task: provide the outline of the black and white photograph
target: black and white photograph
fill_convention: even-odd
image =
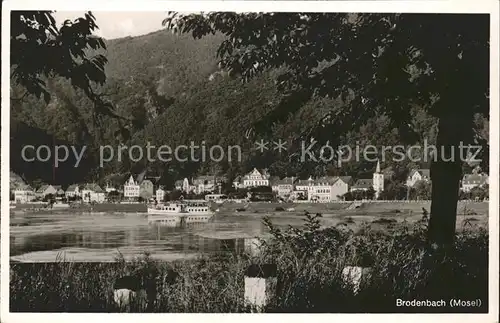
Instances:
[[[357,10],[321,11],[306,2],[286,3],[255,2],[236,11],[235,2],[213,2],[211,6],[195,5],[188,11],[175,4],[153,5],[145,1],[140,11],[127,9],[127,3],[103,10],[94,2],[74,10],[46,10],[4,7],[2,27],[9,30],[10,41],[2,36],[2,47],[9,43],[7,68],[2,75],[2,121],[2,291],[2,315],[18,313],[333,313],[498,313],[498,29],[498,1],[477,2],[475,11],[430,12],[422,0],[421,12],[408,12],[396,3],[368,11],[358,2]],[[484,322],[494,322],[494,316],[483,316]]]

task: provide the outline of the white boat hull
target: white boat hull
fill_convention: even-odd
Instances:
[[[185,225],[200,223],[208,223],[213,218],[213,214],[189,214],[185,213],[177,215],[151,214],[148,215],[148,222],[152,224],[157,224],[172,227],[177,227]]]
[[[152,208],[148,208],[148,214],[151,215],[156,215],[169,216],[176,217],[197,216],[212,216],[216,213],[212,211],[188,212],[180,212],[165,210],[161,210]]]
[[[188,202],[174,202],[158,205],[154,207],[148,207],[148,222],[161,224],[169,226],[181,226],[194,223],[206,223],[210,221],[216,212],[211,210],[208,204],[204,201],[190,201]]]

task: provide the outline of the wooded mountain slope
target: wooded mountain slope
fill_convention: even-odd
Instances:
[[[261,155],[253,151],[255,140],[288,140],[317,123],[328,109],[334,109],[338,102],[328,99],[313,101],[300,108],[299,112],[279,124],[271,125],[264,134],[252,130],[265,115],[272,112],[282,98],[276,90],[275,78],[279,71],[270,71],[246,84],[217,68],[216,51],[224,36],[216,35],[197,40],[185,35],[174,35],[163,30],[146,35],[107,41],[107,84],[99,91],[115,106],[116,112],[124,120],[105,116],[96,117],[92,114],[91,102],[81,93],[74,90],[68,82],[60,79],[47,80],[53,95],[49,105],[29,95],[18,101],[23,89],[12,87],[11,114],[11,168],[29,181],[38,180],[50,183],[67,185],[75,182],[88,181],[104,182],[111,177],[120,181],[131,172],[138,173],[146,170],[162,177],[162,182],[167,184],[181,177],[211,172],[225,173],[231,177],[241,174],[254,167],[268,168],[275,176],[341,174],[358,177],[371,176],[374,166],[373,162],[349,162],[339,168],[333,164],[301,163],[291,159],[292,150],[282,155],[272,151]],[[120,161],[106,163],[103,168],[99,167],[99,145],[137,144],[168,145],[172,147],[181,144],[189,145],[192,140],[199,145],[204,141],[207,147],[216,144],[223,146],[240,145],[243,152],[242,162],[192,163],[132,162],[125,157]],[[27,144],[51,146],[55,143],[87,147],[84,162],[76,169],[71,158],[55,170],[51,162],[28,163],[21,159],[21,148]],[[339,142],[350,145],[401,145],[396,129],[391,129],[386,116],[381,115],[366,123],[361,129],[345,133]],[[426,137],[432,144],[436,135],[436,121],[419,108],[414,107],[414,128],[422,142]],[[413,165],[408,162],[396,164],[388,161],[381,166],[395,168],[399,181],[403,179],[409,168],[423,165]],[[482,136],[488,136],[488,121],[478,117],[477,124]]]

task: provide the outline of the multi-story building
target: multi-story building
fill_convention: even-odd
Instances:
[[[306,180],[300,180],[296,182],[295,187],[294,195],[298,196],[302,191],[302,195],[308,199],[306,200],[325,203],[340,200],[344,197],[342,196],[349,191],[352,184],[352,177],[348,176],[324,176],[316,179],[310,178]]]
[[[65,194],[66,198],[73,198],[78,196],[82,197],[81,196],[80,188],[78,184],[71,184],[66,190]]]
[[[351,180],[349,176],[338,177],[326,176],[313,180],[312,185],[311,184],[312,189],[308,199],[311,201],[313,201],[325,203],[335,201],[342,200],[344,194],[346,194],[349,190],[349,185]]]
[[[140,195],[140,186],[134,179],[132,174],[124,185],[124,197],[128,199],[137,199]]]
[[[92,202],[99,203],[103,203],[105,200],[105,193],[99,185],[92,183],[90,184],[86,184],[81,191],[82,200],[89,203]]]
[[[271,179],[271,185],[272,191],[276,193],[278,197],[285,198],[289,198],[291,194],[294,190],[294,186],[297,179],[298,178],[292,177],[286,177],[282,179]]]
[[[482,187],[488,184],[489,183],[489,179],[488,175],[484,174],[465,174],[463,178],[461,183],[462,185],[462,190],[465,192],[470,192],[473,188],[478,187]]]
[[[247,188],[261,186],[269,186],[269,178],[270,176],[265,169],[260,171],[255,168],[252,171],[243,177],[243,187]]]
[[[19,187],[14,190],[14,201],[17,203],[28,203],[32,201],[36,198],[35,192],[34,191],[29,185],[23,184],[24,185],[19,185]]]
[[[164,201],[166,192],[164,191],[162,187],[159,187],[156,191],[156,200],[157,202],[161,202]]]

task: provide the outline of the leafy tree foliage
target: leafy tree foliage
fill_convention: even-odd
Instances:
[[[410,190],[409,194],[409,198],[413,200],[431,200],[432,183],[427,181],[419,181],[415,183],[415,184]]]
[[[11,75],[14,82],[25,88],[25,95],[32,94],[39,98],[43,97],[48,104],[50,97],[50,93],[47,88],[45,78],[57,76],[69,80],[72,86],[83,91],[94,103],[96,112],[111,114],[111,105],[103,101],[99,95],[95,93],[94,84],[103,85],[106,80],[106,75],[104,70],[107,60],[103,54],[91,55],[90,51],[97,51],[106,47],[103,39],[92,34],[98,28],[95,21],[95,17],[89,12],[74,21],[66,20],[61,28],[57,27],[51,11],[12,11],[11,16]]]
[[[350,191],[346,193],[342,196],[344,200],[348,201],[363,200],[373,200],[375,196],[375,192],[374,188],[370,186],[367,190],[356,190]]]
[[[470,191],[466,192],[465,193],[462,189],[460,192],[460,199],[465,200],[477,200],[481,201],[489,198],[489,185],[483,185],[485,186],[480,186],[472,188]]]
[[[392,180],[386,180],[384,184],[384,191],[380,193],[379,199],[382,200],[403,200],[407,198],[407,193],[408,189],[405,185],[404,183]]]
[[[264,132],[276,123],[281,123],[313,97],[326,97],[340,100],[329,111],[325,111],[322,118],[306,132],[306,136],[337,142],[341,134],[360,127],[371,117],[382,114],[387,116],[405,142],[416,142],[416,136],[411,124],[411,105],[422,106],[438,119],[437,145],[442,153],[432,167],[433,185],[429,240],[433,247],[451,245],[455,237],[456,207],[462,164],[461,160],[447,161],[440,157],[448,157],[460,144],[482,140],[474,131],[474,113],[480,113],[488,117],[489,65],[489,21],[487,15],[354,14],[225,13],[215,12],[200,15],[171,13],[163,22],[168,28],[181,33],[191,33],[195,39],[222,31],[227,38],[218,49],[219,65],[231,73],[239,75],[246,81],[270,69],[280,69],[284,71],[277,79],[278,87],[286,96],[282,103],[267,115],[256,128]]]

